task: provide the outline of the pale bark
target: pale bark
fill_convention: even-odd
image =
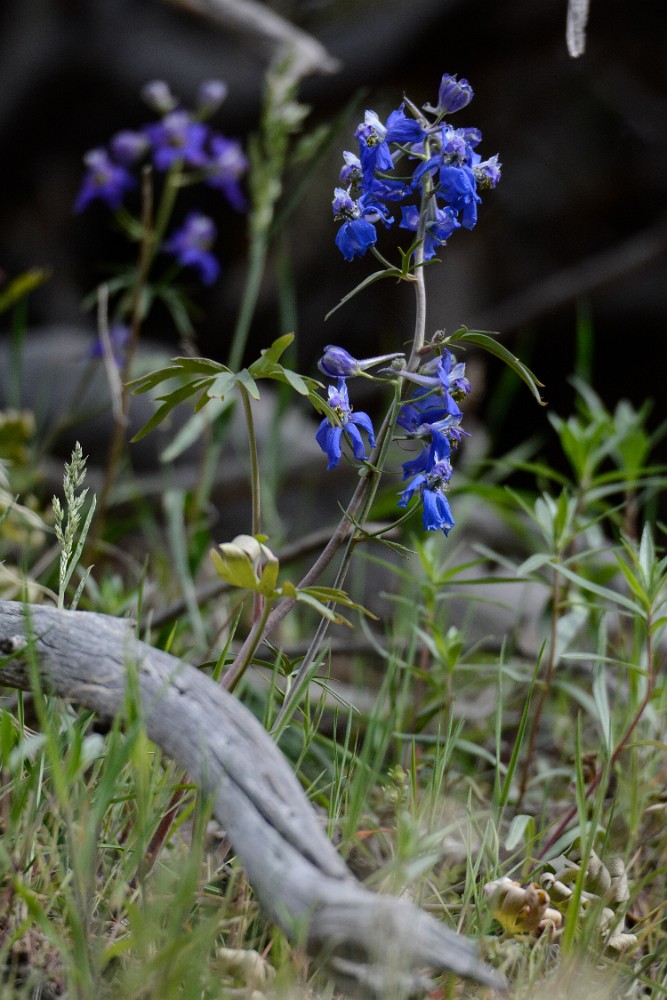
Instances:
[[[256,718],[238,700],[196,668],[135,638],[129,622],[96,613],[63,611],[49,607],[0,601],[0,685],[29,690],[33,663],[45,688],[110,719],[122,710],[129,673],[134,672],[148,736],[182,767],[213,798],[215,815],[224,828],[266,915],[292,936],[303,940],[310,953],[322,955],[339,982],[356,984],[365,995],[395,996],[426,991],[429,985],[423,969],[448,970],[501,989],[502,978],[478,959],[475,945],[407,901],[372,893],[356,881],[330,842],[288,762]]]

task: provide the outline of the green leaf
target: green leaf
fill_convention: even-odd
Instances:
[[[639,614],[641,618],[645,618],[645,609],[624,595],[599,585],[570,570],[564,565],[554,562],[554,568],[573,582],[583,589],[595,594],[600,597],[609,605],[617,604],[635,614]],[[623,564],[619,561],[620,568],[623,569]]]
[[[177,390],[165,397],[163,402],[148,421],[131,439],[131,443],[139,441],[166,419],[169,414],[182,400],[190,395],[196,390],[189,386],[181,388],[183,390]],[[186,388],[188,391],[183,393]]]
[[[376,616],[361,605],[352,600],[346,592],[337,588],[326,587],[326,586],[313,585],[299,590],[298,593],[308,593],[320,601],[333,602],[344,606],[351,609],[359,611],[368,616],[377,620]]]
[[[207,383],[206,388],[206,395],[210,398],[218,398],[222,399],[234,389],[238,378],[236,374],[228,370],[218,374]]]
[[[247,369],[243,369],[235,376],[235,381],[238,385],[242,386],[249,395],[256,400],[260,400],[260,394],[259,389],[255,381]]]
[[[505,841],[505,847],[506,851],[511,852],[520,845],[529,845],[533,843],[536,836],[534,816],[523,814],[518,814],[512,818]]]
[[[266,365],[270,371],[278,363],[287,349],[294,341],[294,333],[284,333],[283,336],[273,341],[270,347],[266,347],[260,353],[259,358],[250,365],[250,370],[255,378],[262,378],[264,373],[261,369]]]
[[[336,624],[344,624],[352,628],[352,623],[343,616],[334,611],[315,597],[305,589],[304,590],[298,589],[296,599],[299,602],[304,603],[316,610],[321,616]]]
[[[301,375],[289,369],[283,369],[285,380],[299,395],[307,396],[311,390],[309,388],[308,382],[313,380],[303,378]]]
[[[173,359],[173,364],[178,366],[181,371],[195,374],[208,375],[216,375],[222,372],[230,372],[231,370],[226,366],[222,364],[206,358],[178,357]]]
[[[129,389],[135,394],[141,394],[151,389],[164,382],[178,377],[182,374],[181,369],[171,364],[169,367],[156,370],[131,381],[127,384]]]
[[[178,432],[172,441],[162,453],[159,459],[164,463],[171,462],[190,446],[200,439],[203,432],[207,427],[220,417],[223,412],[233,405],[234,399],[223,400],[216,398],[211,400],[204,397],[207,408],[200,407],[190,418]]]
[[[278,559],[274,559],[267,562],[262,570],[258,589],[261,594],[266,597],[275,597],[278,579],[279,569],[279,563]]]
[[[380,279],[391,277],[401,279],[403,276],[401,270],[395,267],[381,270],[373,273],[365,279],[350,292],[340,300],[338,304],[325,315],[325,321],[342,306],[364,289]]]
[[[51,271],[40,268],[31,268],[10,281],[8,285],[0,293],[0,313],[6,311],[50,278]]]
[[[515,356],[501,344],[494,340],[492,334],[480,331],[464,330],[458,331],[445,341],[449,343],[470,343],[486,351],[505,363],[528,387],[532,394],[540,405],[547,405],[542,399],[539,389],[544,387],[534,374]]]

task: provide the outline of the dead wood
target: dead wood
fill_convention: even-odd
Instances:
[[[134,669],[148,736],[185,769],[213,800],[215,817],[221,822],[266,915],[290,935],[304,941],[311,954],[322,956],[339,983],[352,984],[364,995],[392,996],[423,993],[430,987],[423,969],[448,970],[502,990],[503,978],[477,958],[476,946],[405,900],[373,893],[356,881],[324,832],[290,765],[256,718],[240,702],[196,668],[135,638],[130,622],[95,613],[63,611],[49,607],[0,601],[0,684],[30,690],[31,663],[36,664],[42,684],[51,691],[111,719],[123,709],[128,671]]]

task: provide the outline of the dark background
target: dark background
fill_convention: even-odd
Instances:
[[[481,128],[483,156],[499,152],[504,171],[500,187],[485,194],[476,231],[457,233],[429,274],[429,331],[466,325],[501,331],[506,346],[518,351],[546,383],[545,396],[556,411],[567,416],[574,396],[567,378],[575,369],[577,316],[587,314],[592,383],[609,407],[624,396],[638,406],[648,397],[655,399],[654,424],[663,417],[667,220],[667,8],[661,0],[592,0],[585,55],[570,59],[565,42],[566,0],[341,0],[286,0],[269,6],[320,40],[340,62],[339,72],[308,77],[300,91],[315,124],[331,120],[363,89],[339,148],[354,148],[353,131],[366,106],[383,115],[398,105],[404,91],[418,104],[435,100],[443,71],[469,78],[476,98],[456,122]],[[246,31],[233,31],[159,0],[3,0],[0,19],[0,267],[10,278],[33,265],[50,268],[53,277],[30,299],[30,325],[93,326],[80,301],[104,275],[99,263],[118,261],[124,245],[109,232],[108,213],[101,207],[73,217],[71,206],[80,182],[82,152],[105,142],[117,129],[135,126],[152,117],[137,96],[145,80],[164,78],[188,106],[200,81],[214,76],[228,81],[229,98],[213,122],[226,134],[243,136],[255,128],[269,49]],[[345,263],[335,247],[330,203],[341,158],[338,149],[320,170],[285,236],[293,257],[299,365],[310,373],[324,343],[341,343],[357,355],[392,349],[409,337],[413,303],[408,290],[383,281],[324,323],[325,313],[372,269],[368,260]],[[199,329],[200,352],[224,359],[234,320],[247,248],[242,220],[224,209],[218,217],[223,279],[201,299],[205,313]],[[522,391],[503,423],[493,418],[497,450],[521,439],[547,420]],[[252,356],[282,330],[274,269],[270,268],[251,337]],[[159,316],[147,331],[177,351],[177,336]],[[499,369],[487,366],[487,399],[492,400]]]

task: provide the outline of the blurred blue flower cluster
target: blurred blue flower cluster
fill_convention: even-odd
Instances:
[[[160,117],[135,131],[122,131],[114,135],[106,148],[95,148],[84,155],[86,171],[74,204],[74,212],[79,213],[97,199],[116,212],[122,207],[127,194],[138,186],[137,175],[147,162],[160,174],[180,173],[180,184],[204,183],[207,187],[220,190],[232,207],[239,211],[245,210],[246,203],[240,182],[248,167],[248,161],[238,140],[228,138],[210,127],[207,121],[225,99],[227,88],[221,81],[211,80],[200,85],[194,112],[181,108],[166,83],[159,81],[150,82],[142,90],[143,99]],[[161,245],[163,251],[174,256],[180,266],[194,268],[204,284],[212,284],[219,276],[219,264],[211,252],[217,233],[215,223],[207,216],[194,211],[188,215],[181,227],[172,232]]]
[[[395,221],[390,209],[392,202],[401,207],[400,227],[416,234],[423,244],[424,260],[430,260],[458,227],[472,229],[477,222],[477,207],[481,200],[479,190],[495,187],[500,178],[501,168],[497,155],[483,161],[476,149],[482,138],[479,130],[471,127],[455,128],[444,118],[468,106],[474,94],[468,82],[447,74],[442,77],[436,108],[426,104],[421,111],[407,101],[391,113],[383,125],[375,111],[368,111],[355,132],[360,153],[346,151],[340,177],[341,186],[336,188],[332,206],[335,219],[341,223],[335,242],[346,260],[363,256],[377,241],[377,223],[390,227]]]

